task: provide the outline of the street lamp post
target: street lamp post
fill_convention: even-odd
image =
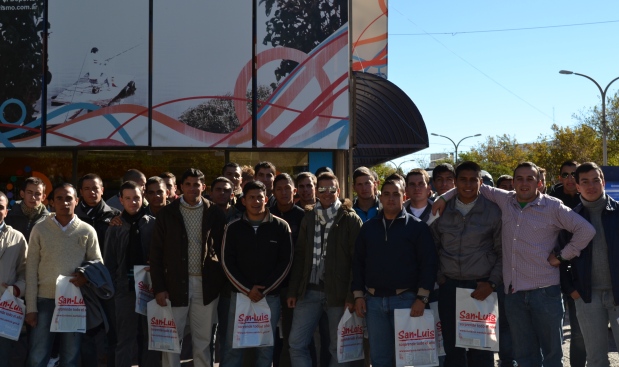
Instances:
[[[387,162],[389,162],[396,167],[396,173],[403,172],[402,170],[401,172],[401,167],[404,163],[411,162],[415,162],[414,158],[413,160],[407,160],[402,162],[398,165],[394,164],[396,163],[390,160]]]
[[[607,85],[605,89],[602,88],[597,81],[590,77],[586,75],[566,70],[560,70],[559,73],[561,74],[570,75],[572,74],[584,77],[588,79],[594,83],[600,91],[602,99],[602,127],[603,149],[603,166],[607,166],[607,138],[608,130],[606,118],[606,94],[611,84],[617,80],[619,80],[619,77],[614,79]]]
[[[461,142],[464,140],[469,138],[481,136],[483,134],[477,134],[470,136],[465,137],[460,140],[457,144],[450,138],[446,136],[437,134],[435,133],[431,133],[431,135],[445,138],[452,142],[455,148],[455,152],[454,161],[457,166],[458,160],[458,148]]]

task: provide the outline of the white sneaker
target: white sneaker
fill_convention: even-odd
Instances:
[[[59,357],[53,358],[52,356],[49,361],[47,365],[47,367],[58,367],[59,365]]]

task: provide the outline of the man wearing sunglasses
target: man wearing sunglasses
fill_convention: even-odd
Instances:
[[[355,213],[349,200],[339,201],[340,192],[338,178],[330,172],[324,172],[317,177],[317,197],[319,201],[312,210],[307,210],[301,224],[290,277],[287,303],[289,308],[295,308],[289,342],[292,367],[310,367],[312,362],[308,348],[323,311],[326,311],[329,325],[331,361],[330,366],[349,366],[348,362],[337,364],[336,344],[338,340],[336,336],[338,323],[346,308],[353,310],[353,297],[350,291],[352,260],[354,244],[362,224],[361,220]]]
[[[560,183],[553,186],[548,194],[561,200],[564,204],[572,209],[580,203],[580,197],[576,186],[575,173],[578,163],[572,160],[567,160],[561,166],[559,176]]]

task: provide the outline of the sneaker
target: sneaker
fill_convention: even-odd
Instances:
[[[47,367],[58,367],[59,365],[59,357],[51,357],[47,365]]]

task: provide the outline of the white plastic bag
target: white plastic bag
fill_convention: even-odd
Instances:
[[[472,289],[456,288],[456,337],[455,346],[457,347],[477,349],[498,352],[499,350],[499,327],[498,300],[495,292],[491,293],[484,301],[479,301],[471,297]]]
[[[8,286],[0,299],[0,337],[6,338],[18,341],[24,320],[25,310],[25,306],[23,300],[13,295],[13,286]]]
[[[237,293],[234,324],[233,343],[233,348],[261,347],[268,346],[273,346],[274,340],[273,331],[271,325],[271,312],[265,298],[255,303],[242,293]]]
[[[364,351],[363,346],[364,332],[366,327],[364,318],[359,317],[353,312],[349,312],[346,308],[338,325],[337,334],[338,338],[337,343],[337,354],[338,362],[341,363],[363,359],[364,359]]]
[[[158,305],[155,299],[147,303],[148,335],[149,333],[149,350],[152,350],[180,354],[181,350],[177,329],[173,315],[170,301],[166,299],[166,306],[164,307]]]
[[[135,290],[136,298],[135,308],[135,312],[147,316],[147,304],[155,298],[150,275],[150,272],[144,270],[149,266],[139,266],[135,265],[134,268]]]
[[[431,311],[426,310],[422,316],[418,317],[410,317],[410,309],[396,309],[394,313],[395,336],[396,352],[396,367],[400,367],[413,366],[417,367],[428,366],[439,366],[436,346],[435,327],[434,318]]]
[[[434,317],[436,334],[437,356],[445,356],[446,354],[444,349],[444,345],[442,331],[442,326],[438,310],[438,302],[433,302],[429,304]]]
[[[86,333],[86,307],[84,299],[79,288],[70,282],[73,276],[67,276],[59,275],[56,282],[55,299],[55,307],[50,328],[50,332],[75,332]]]

